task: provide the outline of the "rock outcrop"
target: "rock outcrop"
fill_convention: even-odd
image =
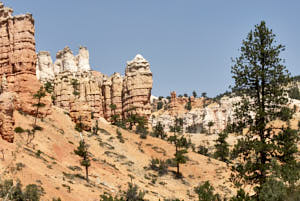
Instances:
[[[15,122],[13,116],[14,107],[15,97],[16,96],[15,93],[9,92],[5,92],[0,95],[0,133],[3,139],[7,141],[12,143],[14,140],[14,124]]]
[[[36,103],[32,95],[37,92],[41,85],[36,77],[36,66],[37,56],[35,50],[35,40],[34,36],[35,30],[34,25],[34,21],[31,14],[12,16],[13,9],[5,7],[0,1],[0,37],[1,41],[0,48],[0,64],[1,94],[12,92],[15,92],[16,96],[14,103],[6,103],[10,106],[4,107],[5,103],[0,105],[5,108],[0,108],[2,112],[1,118],[9,117],[2,114],[5,113],[10,114],[12,108],[31,114],[35,114],[35,109],[32,104]],[[9,120],[1,119],[3,129],[0,128],[2,132],[10,130],[5,125],[9,122],[13,122],[13,119],[9,118],[7,119]],[[11,142],[13,139],[13,132],[11,131],[0,135],[5,135],[5,139]],[[45,114],[49,113],[49,107],[45,107],[41,112],[45,115]],[[46,105],[48,106],[50,102],[45,101]],[[7,101],[7,98],[3,99]]]
[[[36,69],[36,74],[38,79],[43,82],[49,81],[53,81],[55,78],[55,76],[61,73],[68,72],[74,73],[79,72],[89,71],[91,70],[89,62],[89,53],[86,47],[80,47],[79,50],[79,54],[75,56],[74,57],[73,53],[69,47],[65,47],[63,50],[59,51],[56,55],[56,61],[53,63],[49,52],[45,51],[42,51],[38,53]]]
[[[166,131],[169,131],[169,127],[173,126],[176,118],[182,118],[184,125],[183,124],[184,131],[187,131],[189,127],[194,125],[197,133],[202,132],[205,130],[211,130],[211,133],[219,132],[223,130],[226,126],[228,122],[232,120],[233,114],[233,104],[239,101],[239,98],[235,97],[236,98],[223,97],[220,101],[216,102],[212,102],[204,98],[196,98],[192,97],[188,98],[184,97],[176,97],[176,93],[172,91],[171,96],[170,109],[164,112],[151,116],[152,126],[156,126],[159,121],[163,125]],[[188,101],[191,101],[192,109],[189,111],[184,109],[185,105]],[[208,126],[209,122],[213,122],[213,126],[210,127]]]
[[[125,77],[123,83],[123,111],[125,117],[133,112],[139,114],[148,118],[151,114],[151,107],[150,100],[153,81],[152,78],[152,74],[150,70],[150,65],[148,61],[144,59],[141,55],[137,55],[132,61],[128,62],[125,73]]]
[[[53,65],[49,52],[41,52],[38,54],[37,73],[38,78],[43,82],[49,82],[54,83],[53,103],[69,112],[74,122],[79,123],[80,120],[85,126],[85,130],[90,130],[93,124],[93,120],[103,117],[110,122],[112,115],[119,115],[121,119],[126,118],[133,113],[149,118],[151,113],[150,99],[152,86],[152,74],[150,70],[150,64],[141,55],[137,55],[132,61],[128,62],[124,78],[120,73],[115,73],[110,77],[98,72],[91,70],[89,63],[89,54],[87,49],[81,47],[77,56],[74,56],[70,49],[67,47],[60,51],[56,55],[56,60]]]

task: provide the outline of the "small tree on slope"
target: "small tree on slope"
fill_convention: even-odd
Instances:
[[[220,160],[224,162],[228,162],[229,150],[229,145],[226,141],[226,139],[228,136],[228,134],[226,130],[224,131],[219,134],[218,140],[217,138],[215,146],[216,152],[215,150],[214,156],[215,158]]]
[[[88,169],[90,166],[91,165],[90,162],[88,150],[88,145],[84,142],[86,141],[82,140],[79,143],[79,145],[75,151],[74,149],[74,153],[82,158],[81,163],[80,161],[81,166],[84,166],[86,170],[86,178],[87,182],[89,182],[88,175]]]

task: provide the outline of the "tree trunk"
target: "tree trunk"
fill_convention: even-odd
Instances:
[[[87,182],[89,182],[88,173],[88,166],[86,166],[86,178]]]

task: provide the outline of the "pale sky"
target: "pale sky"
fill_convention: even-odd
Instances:
[[[20,0],[11,1],[6,0],[4,4],[14,9],[15,14],[32,13],[35,20],[36,30],[36,43],[37,51],[44,50],[50,51],[53,59],[57,51],[68,45],[76,54],[80,45],[88,47],[90,54],[90,62],[93,69],[109,75],[118,72],[124,74],[127,61],[133,59],[136,54],[142,54],[150,63],[154,81],[152,94],[157,96],[161,95],[166,96],[174,90],[179,94],[187,93],[191,94],[194,89],[199,94],[206,92],[211,97],[223,92],[233,83],[231,76],[231,58],[239,55],[238,50],[249,31],[262,20],[266,20],[267,26],[271,28],[276,35],[277,41],[286,46],[286,51],[281,55],[285,60],[289,71],[294,75],[300,75],[300,1],[296,0],[283,1],[279,0],[254,0],[250,1],[228,0],[123,0]]]

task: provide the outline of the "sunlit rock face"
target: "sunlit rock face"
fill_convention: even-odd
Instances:
[[[38,53],[37,65],[36,74],[36,75],[39,80],[45,81],[49,80],[53,80],[55,76],[54,67],[51,57],[49,52],[45,51],[42,51]]]
[[[10,142],[13,142],[14,136],[13,128],[14,120],[12,114],[14,110],[21,110],[26,113],[31,114],[35,114],[35,107],[33,106],[36,102],[32,95],[37,92],[41,85],[36,76],[36,68],[37,56],[35,50],[35,42],[34,33],[35,35],[34,21],[31,14],[13,16],[13,9],[5,7],[0,1],[0,36],[1,40],[0,47],[0,90],[0,134],[2,138]],[[41,115],[45,115],[49,113],[50,100],[46,101],[43,100],[46,105],[40,112]]]
[[[86,47],[81,47],[80,46],[78,55],[75,56],[69,47],[65,47],[64,49],[57,52],[55,62],[53,63],[49,52],[45,51],[42,51],[38,53],[36,71],[37,77],[40,81],[44,82],[53,80],[55,76],[61,73],[68,72],[74,73],[79,72],[84,72],[89,71],[91,70],[89,62],[89,52]]]
[[[121,119],[126,118],[132,113],[149,118],[151,113],[150,99],[152,87],[152,75],[149,62],[140,55],[138,55],[131,61],[127,62],[125,77],[119,73],[115,73],[110,76],[91,70],[89,62],[89,53],[86,47],[80,47],[78,55],[74,56],[70,49],[67,47],[56,54],[56,62],[52,63],[50,55],[45,52],[38,53],[37,76],[42,82],[50,82],[54,84],[53,103],[57,106],[69,111],[70,115],[74,122],[78,123],[80,121],[85,124],[85,130],[90,130],[94,120],[102,117],[109,121],[112,115],[119,115]]]
[[[150,117],[151,113],[151,106],[150,101],[152,86],[153,84],[152,75],[149,62],[140,55],[139,54],[131,61],[127,62],[127,66],[125,72],[125,77],[123,83],[123,112],[125,117],[133,112],[146,117]]]
[[[226,125],[232,121],[234,117],[234,104],[240,101],[240,97],[225,97],[221,98],[218,102],[213,102],[204,98],[199,98],[189,97],[191,98],[183,97],[176,97],[176,92],[171,92],[171,99],[170,104],[170,109],[157,115],[151,116],[150,121],[153,126],[157,125],[159,121],[164,127],[166,131],[169,131],[170,126],[173,126],[176,118],[183,118],[183,128],[186,133],[188,126],[195,125],[198,133],[203,131],[203,129],[212,131],[210,133],[216,133],[220,132],[225,129]],[[192,108],[189,112],[184,108],[188,101],[191,101]],[[213,122],[213,126],[209,127],[209,122]]]

